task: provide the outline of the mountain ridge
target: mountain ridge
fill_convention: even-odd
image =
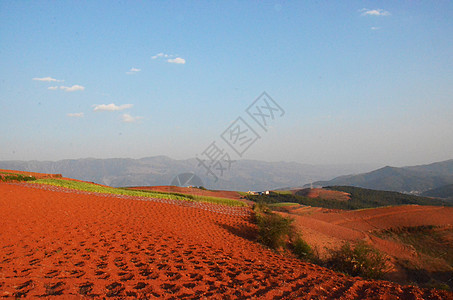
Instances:
[[[397,167],[386,166],[370,172],[360,174],[340,176],[328,181],[318,181],[313,184],[323,186],[333,186],[335,185],[352,186],[377,190],[382,190],[416,194],[420,194],[429,190],[453,183],[453,159],[424,165]]]
[[[58,173],[68,177],[117,187],[124,186],[152,186],[169,185],[177,174],[193,172],[201,178],[205,186],[212,189],[235,190],[241,191],[274,189],[283,186],[299,186],[315,180],[324,180],[347,173],[358,173],[371,170],[376,166],[368,165],[314,165],[291,162],[270,162],[255,160],[239,160],[231,164],[230,170],[225,171],[224,176],[220,176],[217,183],[212,176],[207,175],[205,168],[197,167],[199,163],[196,158],[183,159],[179,160],[162,155],[145,157],[139,159],[127,158],[109,158],[105,159],[91,158],[67,159],[56,161],[0,161],[0,168],[43,173]]]

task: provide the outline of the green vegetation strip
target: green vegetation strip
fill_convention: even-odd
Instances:
[[[439,199],[434,199],[399,193],[395,192],[379,191],[355,187],[338,186],[324,188],[348,193],[351,195],[351,199],[347,201],[344,201],[332,199],[310,198],[305,196],[288,193],[284,191],[275,192],[273,191],[268,195],[247,195],[246,199],[259,203],[273,204],[274,203],[297,203],[308,206],[335,209],[354,210],[390,206],[415,204],[420,205],[449,206],[453,206],[453,204]]]
[[[271,207],[279,207],[294,206],[298,206],[302,205],[298,203],[286,202],[283,202],[279,203],[272,203],[268,205]]]
[[[232,206],[246,206],[246,204],[240,201],[230,199],[202,196],[196,196],[173,193],[166,193],[151,191],[147,191],[139,190],[141,191],[118,188],[107,187],[89,183],[59,179],[37,179],[34,183],[51,185],[83,191],[90,192],[107,194],[122,195],[137,197],[159,198],[163,199],[180,200],[194,202],[202,202]]]

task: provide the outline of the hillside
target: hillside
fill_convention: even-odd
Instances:
[[[453,184],[449,184],[451,185],[441,186],[441,187],[426,191],[427,192],[422,193],[422,196],[429,197],[434,197],[439,198],[452,200],[453,202]]]
[[[415,299],[419,298],[442,299],[452,298],[452,294],[448,292],[401,285],[385,281],[366,280],[359,277],[350,277],[303,261],[291,256],[279,254],[256,243],[256,226],[251,222],[250,209],[244,207],[210,210],[203,206],[191,206],[185,201],[163,201],[157,198],[145,199],[112,194],[83,193],[70,189],[23,182],[0,183],[0,225],[3,230],[0,236],[0,248],[2,252],[0,286],[0,296],[10,298],[48,298],[58,296],[64,298],[128,298],[191,299],[223,297],[233,299],[257,298],[266,299],[287,299],[306,298],[341,299],[390,298]],[[222,205],[215,206],[219,208],[226,208]]]
[[[333,190],[332,189],[314,188],[307,188],[303,189],[293,190],[291,192],[296,195],[298,196],[302,196],[310,198],[318,198],[324,200],[348,201],[351,199],[350,194],[345,192]]]
[[[341,176],[328,181],[318,181],[313,184],[323,186],[353,186],[377,190],[393,191],[407,193],[419,194],[425,191],[453,183],[453,159],[447,161],[426,165],[398,168],[389,166],[375,170],[371,172],[354,175]]]
[[[453,254],[451,250],[453,246],[453,228],[451,224],[453,217],[453,207],[442,207],[411,205],[401,205],[403,206],[387,207],[349,211],[334,211],[323,209],[317,210],[307,207],[299,207],[293,206],[285,209],[283,214],[294,218],[296,223],[300,228],[306,241],[312,246],[317,248],[321,257],[328,256],[330,249],[336,249],[345,241],[352,243],[365,240],[376,249],[389,256],[392,267],[386,274],[386,278],[401,283],[417,283],[423,286],[440,285],[453,287],[451,280],[453,273]]]
[[[366,165],[333,165],[319,166],[289,162],[268,162],[252,160],[239,160],[232,163],[230,170],[224,172],[224,176],[219,177],[218,183],[214,181],[213,177],[206,175],[206,170],[198,166],[197,159],[176,160],[165,156],[156,156],[139,159],[116,158],[112,159],[95,159],[91,158],[55,161],[0,161],[0,168],[45,173],[58,173],[68,177],[117,187],[146,186],[156,186],[169,185],[175,176],[182,173],[195,172],[202,180],[204,186],[213,189],[242,191],[257,190],[265,190],[283,186],[300,186],[313,180],[323,180],[344,174],[362,172],[374,168]]]

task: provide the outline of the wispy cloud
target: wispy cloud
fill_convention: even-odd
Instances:
[[[86,88],[84,86],[78,85],[74,85],[70,87],[64,86],[63,86],[58,87],[62,90],[66,91],[67,92],[82,91]]]
[[[57,89],[63,90],[67,92],[82,91],[86,88],[85,87],[80,85],[75,85],[71,86],[51,86],[46,89],[51,90],[59,90]]]
[[[62,82],[65,80],[58,80],[54,78],[50,77],[45,77],[41,78],[33,78],[31,79],[35,81],[50,82]]]
[[[136,117],[129,115],[131,114],[123,114],[122,119],[123,122],[130,123],[137,122],[135,121],[139,120],[144,118],[139,116],[134,116]]]
[[[105,104],[93,105],[94,109],[92,110],[97,111],[119,111],[130,108],[134,105],[133,104],[129,104],[117,105],[113,103],[109,104]]]
[[[151,57],[153,59],[163,58],[164,60],[165,58],[168,63],[182,64],[186,64],[186,60],[185,59],[172,54],[159,53]]]
[[[390,12],[382,9],[368,9],[364,8],[360,10],[362,16],[389,16],[391,15]]]
[[[371,30],[379,30],[382,28],[380,27],[371,27]]]
[[[80,118],[84,117],[84,113],[82,112],[78,113],[68,113],[67,116],[69,117]]]
[[[159,53],[151,57],[152,59],[163,58],[167,58],[172,56],[174,55],[171,55],[163,53]]]
[[[186,63],[185,59],[184,59],[180,57],[177,57],[173,59],[168,59],[167,62],[171,63],[180,64],[184,64]]]
[[[132,68],[127,72],[125,73],[127,74],[131,75],[129,74],[134,74],[141,71],[141,69],[136,68]]]

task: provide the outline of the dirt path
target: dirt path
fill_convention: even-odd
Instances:
[[[211,298],[279,298],[358,299],[371,298],[394,299],[401,297],[407,299],[427,298],[438,299],[453,298],[452,294],[404,286],[382,281],[369,281],[337,274],[329,270],[288,257],[281,256],[261,246],[253,241],[255,229],[247,216],[220,213],[194,207],[154,201],[138,201],[134,199],[79,193],[59,189],[47,190],[27,186],[0,183],[0,297],[45,297],[54,295],[77,299],[85,297],[91,297],[188,299]]]

